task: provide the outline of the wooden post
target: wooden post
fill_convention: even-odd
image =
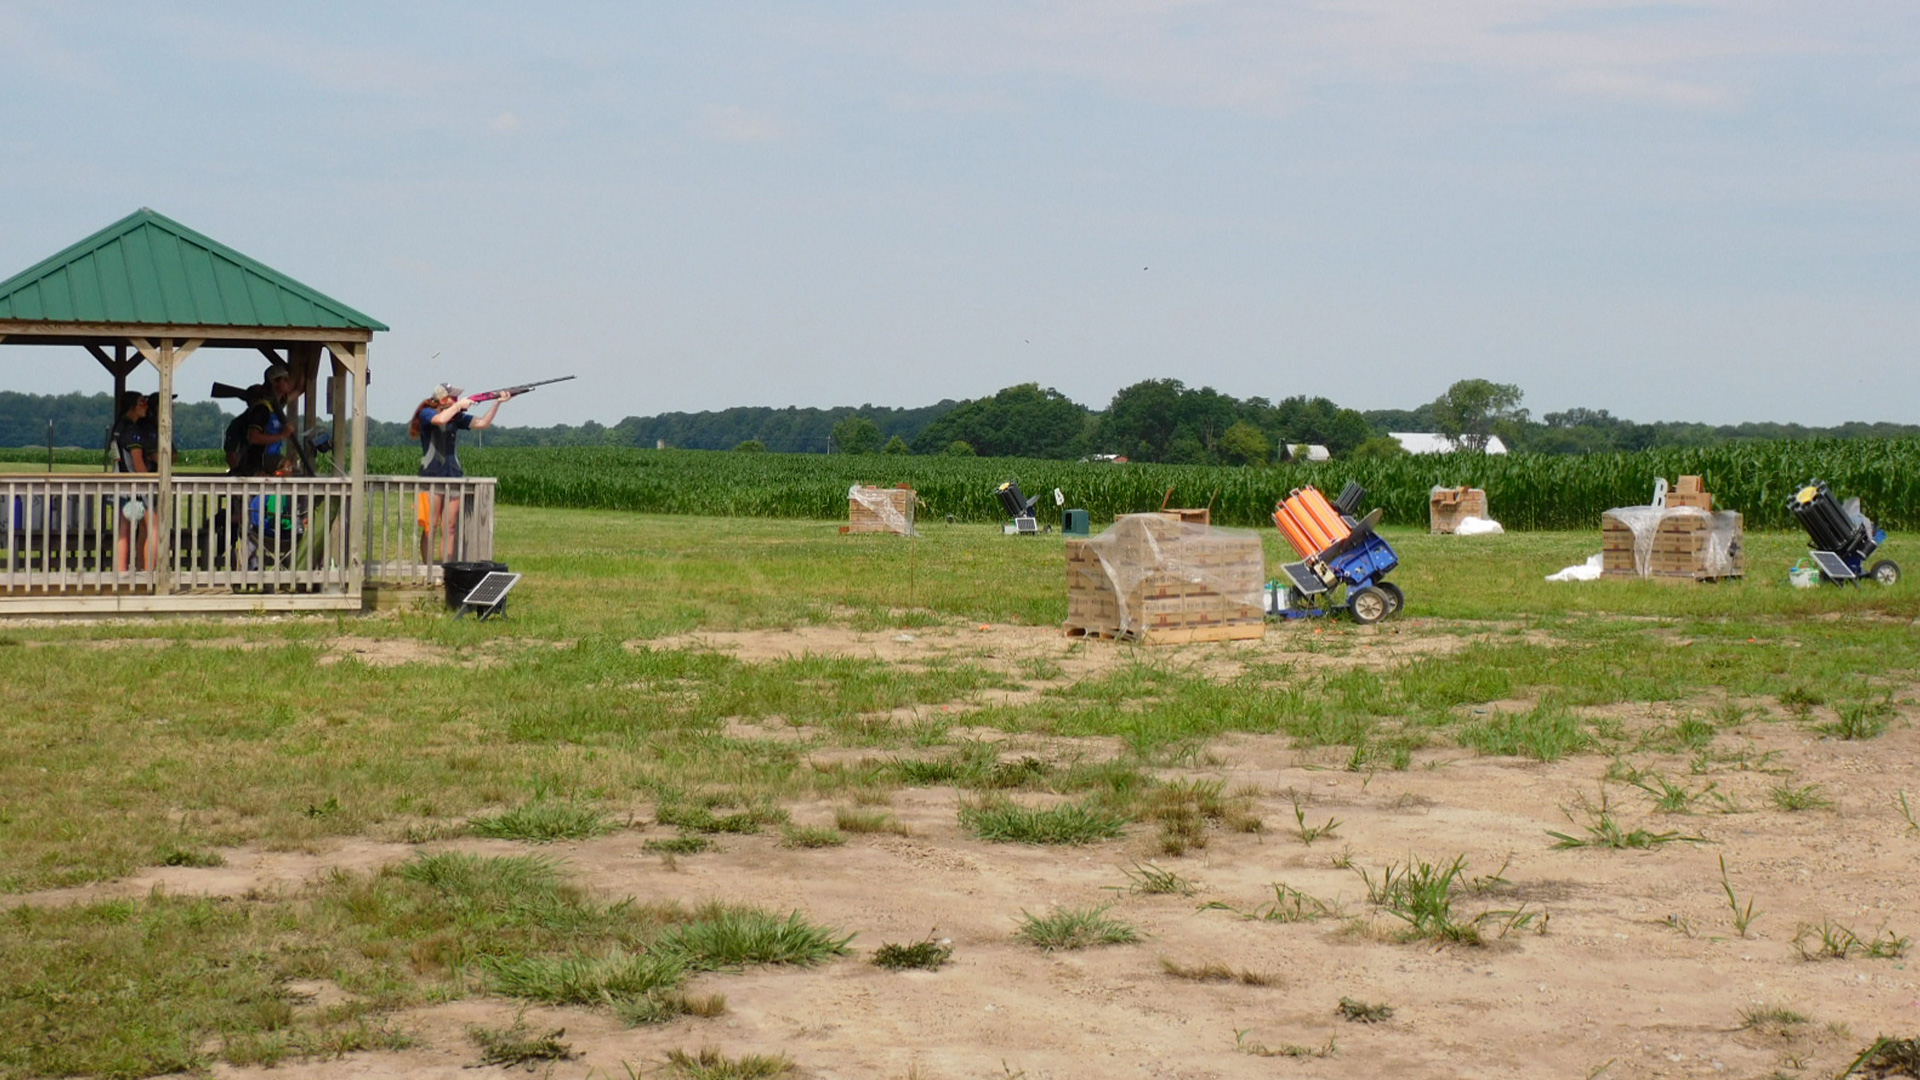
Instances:
[[[172,450],[173,440],[172,392],[175,368],[179,360],[172,339],[162,339],[157,364],[159,380],[156,459],[158,464],[159,488],[150,528],[157,530],[156,563],[153,569],[155,595],[168,595],[171,591],[173,544],[173,522],[172,479],[174,462]],[[132,564],[137,565],[137,551],[132,557]]]
[[[348,474],[350,480],[346,515],[347,585],[349,596],[362,597],[365,572],[365,547],[368,381],[367,346],[363,344],[328,343],[327,347],[333,354],[336,362],[346,366],[353,378],[349,406],[351,414],[351,459]]]
[[[172,406],[174,378],[177,367],[203,343],[203,339],[191,339],[177,344],[173,339],[162,339],[157,347],[145,339],[135,338],[129,343],[158,370],[159,378],[156,460],[158,476],[157,506],[152,508],[150,529],[157,530],[156,564],[153,570],[155,595],[166,595],[171,592],[173,535],[173,423]]]
[[[109,356],[100,346],[89,343],[85,347],[114,378],[114,386],[110,408],[112,415],[111,424],[117,425],[120,416],[121,400],[126,390],[127,377],[143,360],[137,356],[128,356],[132,349],[127,345],[114,346],[114,356]],[[106,471],[112,471],[115,467],[113,461],[107,460]]]

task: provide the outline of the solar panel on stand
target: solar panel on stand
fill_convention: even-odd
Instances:
[[[469,611],[475,611],[478,618],[484,619],[496,613],[505,600],[508,594],[521,578],[521,574],[499,571],[493,571],[485,575],[462,599],[459,614],[463,615]]]
[[[1812,550],[1810,554],[1825,575],[1832,580],[1840,581],[1856,579],[1858,575],[1839,555],[1832,551]]]

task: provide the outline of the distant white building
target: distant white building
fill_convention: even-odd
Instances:
[[[1331,457],[1328,447],[1318,444],[1293,444],[1286,447],[1288,459],[1292,461],[1319,462],[1329,461]]]
[[[1413,454],[1448,453],[1458,449],[1450,439],[1443,435],[1435,433],[1416,433],[1388,432],[1389,436],[1399,442],[1403,449]],[[1498,436],[1489,436],[1486,454],[1508,454],[1508,449]]]

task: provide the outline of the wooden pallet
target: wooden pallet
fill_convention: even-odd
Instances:
[[[1241,623],[1211,626],[1194,626],[1140,630],[1123,633],[1114,627],[1082,627],[1069,624],[1064,627],[1065,636],[1134,642],[1150,645],[1263,639],[1265,630],[1264,618],[1260,624]]]

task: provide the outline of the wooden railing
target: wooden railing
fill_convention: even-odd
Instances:
[[[385,588],[423,588],[441,584],[441,563],[492,561],[496,482],[491,478],[443,479],[382,475],[366,477],[364,494],[366,582]]]
[[[121,474],[0,475],[0,611],[105,611],[358,607],[364,583],[387,588],[430,588],[441,583],[440,562],[490,561],[493,553],[494,480],[371,476],[357,497],[350,478],[241,478],[175,475],[164,507],[157,476]],[[349,523],[359,523],[358,544],[350,543]]]

